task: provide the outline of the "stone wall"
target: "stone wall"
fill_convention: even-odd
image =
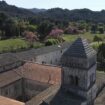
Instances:
[[[6,72],[7,71],[18,67],[22,65],[24,63],[20,61],[15,62],[10,64],[8,64],[1,66],[0,67],[0,73]]]
[[[67,85],[71,86],[73,85],[69,83],[71,82],[70,79],[71,74],[73,77],[77,76],[79,80],[79,82],[78,87],[84,89],[85,89],[87,85],[86,86],[87,82],[86,84],[87,72],[84,70],[77,69],[75,68],[76,69],[71,68],[63,67],[63,82],[62,80],[63,84],[63,85]]]
[[[0,95],[3,96],[13,99],[15,99],[19,101],[25,102],[29,100],[34,96],[35,96],[46,89],[51,86],[50,84],[40,83],[40,82],[27,79],[23,78],[25,79],[21,79],[14,82],[10,84],[0,88]]]
[[[59,91],[60,87],[59,85],[52,85],[52,86],[48,88],[36,96],[32,98],[32,99],[27,102],[26,101],[26,105],[41,105],[45,100],[54,95]]]
[[[23,92],[22,87],[22,80],[18,80],[14,82],[1,88],[0,89],[0,95],[14,99],[16,99],[21,96],[22,96],[22,90]]]
[[[62,87],[66,88],[65,89],[70,91],[81,96],[85,98],[89,101],[91,102],[93,98],[94,99],[96,96],[96,90],[97,90],[95,85],[96,75],[96,65],[94,65],[94,66],[89,69],[90,70],[85,70],[73,68],[69,68],[65,67],[63,69],[63,83]],[[70,76],[71,75],[74,77],[78,77],[78,85],[74,86],[72,86],[74,85],[69,83],[71,83]]]
[[[24,79],[23,82],[24,86],[23,84],[24,90],[24,95],[30,98],[30,99],[34,96],[35,96],[41,92],[46,89],[50,86],[50,84],[46,84],[35,81],[27,79]]]
[[[36,60],[35,58],[34,61],[39,63],[46,64],[59,65],[60,65],[60,59],[62,55],[66,49],[62,49],[60,50],[59,50],[52,52],[40,55],[36,56]]]
[[[94,66],[90,68],[87,72],[87,80],[88,78],[87,83],[87,88],[88,88],[92,85],[93,85],[94,82],[95,84],[96,78],[96,66],[98,65],[94,65]]]

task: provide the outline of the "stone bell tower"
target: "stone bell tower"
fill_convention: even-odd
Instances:
[[[96,96],[96,88],[95,84],[96,78],[96,52],[91,48],[89,44],[88,44],[86,39],[78,38],[64,53],[61,58],[61,62],[63,71],[63,75],[62,84],[63,89],[64,89],[80,96],[84,97],[88,102],[88,103],[92,103],[90,102],[93,101]]]

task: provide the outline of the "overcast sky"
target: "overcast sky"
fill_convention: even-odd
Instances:
[[[31,8],[46,8],[44,9],[59,7],[63,8],[67,8],[71,10],[72,9],[73,9],[88,8],[92,10],[99,11],[103,9],[105,9],[105,0],[5,0],[7,3],[18,6],[18,7]],[[1,1],[3,0],[0,0]]]

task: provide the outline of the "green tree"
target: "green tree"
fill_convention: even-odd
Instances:
[[[101,54],[104,58],[105,60],[105,43],[103,43],[99,46],[98,50],[98,54],[101,53]]]
[[[105,43],[103,43],[99,46],[97,55],[98,67],[99,69],[105,71]]]
[[[30,23],[28,23],[23,20],[19,20],[18,23],[18,28],[19,36],[21,36],[24,31],[27,30],[27,25]]]
[[[30,23],[27,27],[27,30],[30,31],[35,32],[37,30],[37,26],[36,25],[32,25]]]
[[[54,25],[48,21],[45,21],[43,22],[39,25],[37,29],[39,36],[40,39],[43,40],[47,37],[45,36],[48,36]]]
[[[104,28],[103,27],[99,27],[98,29],[100,34],[104,34]]]
[[[16,21],[12,19],[8,19],[7,21],[6,19],[6,24],[4,30],[5,28],[5,37],[8,38],[18,36],[18,29]]]
[[[91,33],[95,34],[97,31],[97,25],[96,24],[92,24],[91,29]]]
[[[5,31],[4,26],[5,28],[6,22],[6,21],[8,18],[8,16],[6,14],[2,13],[0,13],[0,25],[1,37],[4,37]]]

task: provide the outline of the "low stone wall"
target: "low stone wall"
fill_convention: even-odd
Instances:
[[[0,105],[24,105],[26,104],[12,99],[0,96]]]
[[[20,61],[19,61],[9,64],[5,64],[7,65],[0,66],[0,73],[6,72],[13,69],[18,67],[22,65],[24,63]]]
[[[44,103],[42,102],[51,96],[57,93],[57,92],[60,88],[60,86],[58,85],[54,85],[50,87],[39,94],[31,99],[31,100],[26,103],[25,105],[40,105],[42,103]]]
[[[22,96],[22,80],[21,79],[16,81],[12,83],[10,83],[10,84],[0,88],[0,95],[14,99],[17,99],[17,97]]]
[[[35,96],[41,92],[46,89],[50,86],[50,84],[46,84],[35,81],[27,79],[23,79],[23,84],[24,92],[24,96],[30,97],[28,98],[30,99],[34,96]]]

